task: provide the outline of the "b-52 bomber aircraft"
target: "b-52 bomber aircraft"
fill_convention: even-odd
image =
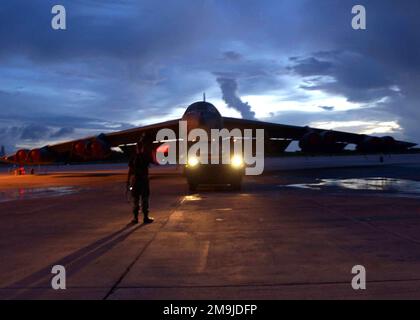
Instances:
[[[2,157],[0,161],[21,166],[28,165],[42,165],[56,163],[89,162],[107,159],[112,153],[112,148],[118,147],[125,152],[129,153],[133,150],[131,146],[145,136],[150,137],[153,142],[151,150],[154,154],[161,152],[168,152],[167,148],[161,151],[165,141],[156,141],[155,138],[158,131],[164,128],[179,132],[180,121],[186,122],[187,133],[194,129],[202,129],[208,132],[213,129],[225,129],[229,130],[238,129],[242,131],[248,129],[255,130],[264,129],[264,145],[266,154],[272,152],[283,153],[292,141],[298,141],[302,153],[311,154],[336,154],[342,152],[347,145],[352,144],[356,146],[356,151],[363,153],[392,153],[405,151],[417,145],[414,143],[399,141],[390,136],[381,137],[330,130],[265,122],[260,121],[226,117],[222,116],[214,105],[204,100],[192,104],[188,106],[182,118],[136,128],[89,137],[41,147],[30,150],[22,149],[11,155]],[[186,176],[191,190],[194,190],[200,184],[225,183],[231,185],[235,189],[240,188],[244,165],[241,155],[234,155],[234,160],[229,164],[202,164],[194,157],[189,157],[184,163]]]

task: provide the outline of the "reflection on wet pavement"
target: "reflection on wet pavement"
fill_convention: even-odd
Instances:
[[[280,185],[280,187],[287,187],[317,190],[321,190],[327,188],[338,188],[354,190],[375,191],[399,196],[416,197],[420,197],[420,181],[401,179],[378,177],[372,177],[370,178],[362,178],[340,179],[322,179],[315,183],[298,184]]]
[[[30,199],[39,198],[61,196],[75,193],[80,191],[81,189],[70,186],[62,186],[60,187],[33,188],[23,188],[6,190],[0,191],[0,202],[4,202],[16,200]]]
[[[195,195],[189,195],[185,196],[183,200],[186,201],[198,201],[202,200],[201,196],[197,194],[193,194]]]

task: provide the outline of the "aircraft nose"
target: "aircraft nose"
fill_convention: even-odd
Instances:
[[[205,112],[192,112],[188,114],[183,118],[187,121],[188,130],[199,128],[206,130],[210,127],[211,127],[212,121],[211,122],[212,119],[208,117]]]
[[[188,113],[185,117],[186,122],[187,121],[188,130],[194,129],[199,127],[200,123],[200,118],[199,114],[198,114],[194,112],[190,112],[192,113]]]
[[[202,126],[206,125],[206,118],[204,113],[200,112],[198,116],[198,121],[201,127]]]

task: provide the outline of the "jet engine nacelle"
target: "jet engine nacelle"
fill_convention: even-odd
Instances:
[[[337,142],[337,138],[335,133],[331,131],[325,131],[321,133],[322,143],[325,146],[329,146],[333,147]]]
[[[303,152],[317,152],[321,151],[322,142],[322,138],[320,134],[316,132],[312,131],[307,133],[301,138],[299,142],[299,146]]]
[[[35,164],[39,164],[46,163],[54,162],[56,159],[55,155],[47,148],[49,147],[42,147],[44,148],[35,149],[31,150],[28,155],[28,159],[27,157],[28,162]]]
[[[25,149],[21,149],[17,151],[15,155],[15,159],[16,163],[18,163],[22,164],[26,162],[28,158],[29,150]]]
[[[87,140],[83,140],[76,142],[73,146],[73,154],[74,154],[84,159],[88,159],[97,160],[103,159],[107,157],[111,154],[111,147],[106,141],[104,135],[101,134],[97,137],[93,139]]]
[[[390,136],[386,136],[381,138],[382,139],[382,143],[383,149],[385,152],[392,151],[399,148],[398,147],[396,140],[392,137]]]
[[[89,142],[87,140],[84,140],[74,143],[73,148],[73,154],[74,154],[80,157],[85,158],[89,156],[88,147],[87,147]]]
[[[357,145],[357,150],[363,152],[385,152],[392,151],[398,148],[397,142],[396,142],[394,138],[389,136],[386,136],[381,138],[379,137],[366,137],[362,142]]]
[[[304,152],[326,152],[324,153],[333,152],[338,152],[342,151],[347,144],[338,142],[336,134],[332,131],[325,131],[321,132],[311,131],[306,133],[299,142],[300,149]]]
[[[89,148],[90,154],[92,158],[97,159],[103,159],[107,157],[111,154],[111,149],[109,145],[105,141],[98,137],[90,143]]]

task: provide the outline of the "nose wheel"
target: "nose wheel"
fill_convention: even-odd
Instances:
[[[230,189],[233,191],[241,191],[242,187],[242,186],[241,182],[235,182],[230,185]]]
[[[190,181],[188,185],[189,187],[189,192],[191,193],[195,193],[197,190],[197,186],[198,188],[197,184],[191,182]]]

